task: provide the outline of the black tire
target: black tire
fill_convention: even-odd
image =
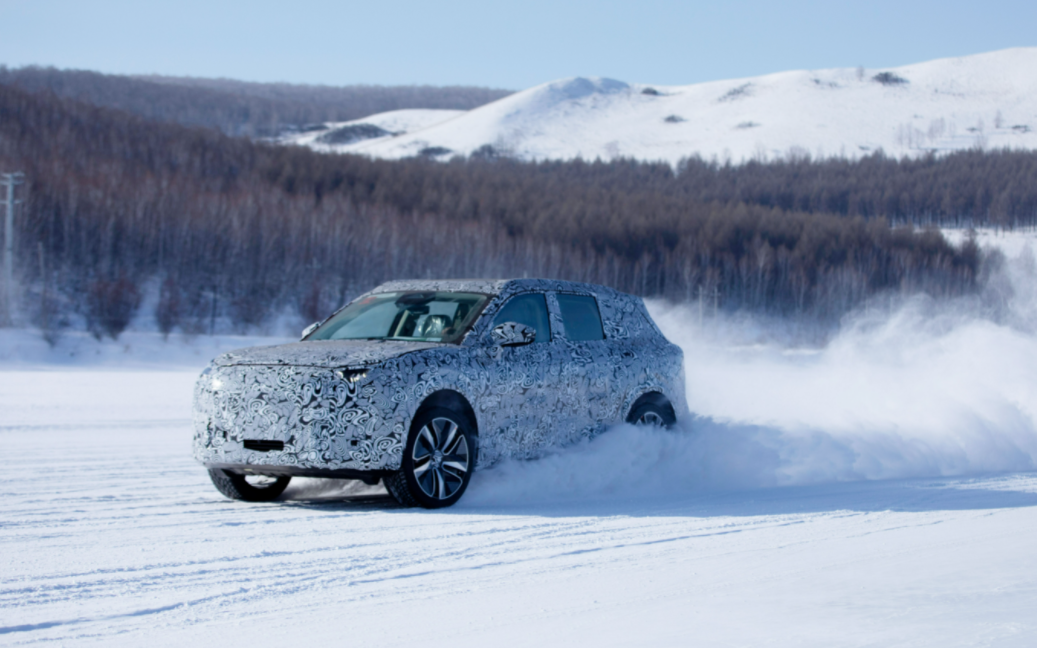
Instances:
[[[225,496],[231,499],[255,502],[271,501],[280,496],[289,484],[291,476],[266,477],[262,482],[255,478],[251,483],[245,475],[226,471],[221,469],[208,469],[209,475],[217,490]]]
[[[671,428],[676,422],[675,414],[672,406],[664,400],[655,400],[651,401],[642,401],[633,408],[627,418],[627,422],[636,425],[653,425],[660,426],[664,428]]]
[[[476,442],[474,427],[466,417],[450,409],[439,407],[432,407],[419,412],[413,421],[403,453],[400,469],[383,480],[388,491],[401,505],[434,508],[450,506],[457,502],[466,490],[475,466]]]

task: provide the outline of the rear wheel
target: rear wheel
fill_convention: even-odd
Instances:
[[[291,476],[246,475],[227,471],[222,469],[208,469],[209,475],[213,483],[219,492],[231,499],[257,502],[273,500],[280,496],[289,484]]]
[[[672,406],[664,400],[640,401],[631,411],[627,418],[627,422],[636,425],[647,425],[668,428],[672,426],[676,423],[676,418]]]
[[[434,406],[419,413],[415,419],[403,453],[400,470],[386,478],[384,482],[388,490],[398,502],[406,506],[421,506],[425,508],[438,508],[452,505],[460,499],[469,483],[475,460],[475,443],[474,432],[467,418],[449,409]]]

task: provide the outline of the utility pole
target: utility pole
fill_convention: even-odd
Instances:
[[[6,211],[4,233],[4,256],[3,260],[4,274],[5,308],[3,324],[9,326],[13,324],[14,298],[13,260],[14,250],[14,210],[16,203],[14,198],[15,186],[24,182],[24,174],[20,172],[0,174],[0,184],[6,185]]]

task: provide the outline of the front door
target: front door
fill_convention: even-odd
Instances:
[[[523,346],[511,347],[488,346],[487,352],[493,354],[490,372],[491,411],[484,419],[491,423],[492,431],[484,441],[498,447],[488,448],[493,454],[502,453],[521,458],[531,458],[539,455],[543,448],[555,442],[558,429],[568,427],[570,418],[560,405],[563,399],[561,371],[564,347],[552,330],[545,293],[531,292],[512,296],[495,315],[491,327],[507,322],[516,322],[536,329],[535,342]]]

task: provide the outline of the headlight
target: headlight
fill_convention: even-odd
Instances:
[[[223,381],[214,374],[214,370],[216,367],[214,363],[210,363],[201,373],[199,379],[200,381],[207,380],[210,388],[213,390],[219,390],[223,385]]]
[[[365,378],[368,374],[368,368],[359,369],[343,368],[335,371],[335,374],[340,378],[350,383],[356,383]]]

